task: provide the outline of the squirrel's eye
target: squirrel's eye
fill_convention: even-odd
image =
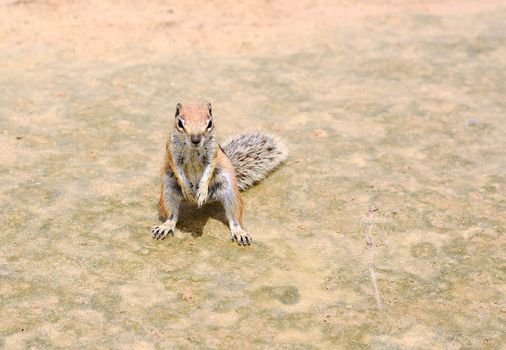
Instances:
[[[180,129],[184,129],[184,127],[183,123],[181,119],[178,119],[178,126]]]
[[[209,120],[207,127],[207,129],[211,129],[213,125],[213,124],[212,120]]]

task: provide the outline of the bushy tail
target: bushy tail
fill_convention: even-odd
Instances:
[[[281,164],[287,158],[288,154],[286,146],[275,136],[264,133],[254,132],[235,135],[228,139],[221,145],[224,152],[229,158],[235,169],[239,188],[242,190],[246,189],[265,178],[268,174]]]

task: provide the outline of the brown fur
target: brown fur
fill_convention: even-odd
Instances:
[[[209,106],[204,106],[200,104],[186,104],[179,109],[179,117],[185,121],[185,130],[192,134],[200,134],[204,133],[206,128],[207,122],[211,117],[209,113]]]

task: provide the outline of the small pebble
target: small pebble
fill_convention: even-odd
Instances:
[[[328,136],[326,131],[325,131],[321,129],[315,129],[312,131],[312,135],[315,137],[319,138],[326,137]]]
[[[467,125],[470,126],[474,126],[478,123],[476,119],[472,118],[470,118],[469,120],[468,118]]]
[[[184,301],[188,301],[192,299],[193,297],[192,293],[188,291],[187,291],[183,293],[182,298]]]

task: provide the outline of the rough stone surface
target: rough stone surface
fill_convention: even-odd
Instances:
[[[315,349],[319,348],[436,349],[503,348],[506,341],[505,271],[506,185],[506,10],[505,2],[408,2],[300,1],[293,3],[286,1],[202,3],[198,6],[187,2],[98,2],[0,1],[0,348],[11,349],[155,349],[172,348]],[[283,167],[244,194],[246,209],[245,223],[254,240],[251,247],[239,247],[231,242],[220,205],[185,210],[175,237],[161,241],[151,240],[150,227],[158,222],[156,209],[164,141],[171,124],[176,101],[211,100],[221,138],[248,128],[273,132],[286,140],[291,156]]]

